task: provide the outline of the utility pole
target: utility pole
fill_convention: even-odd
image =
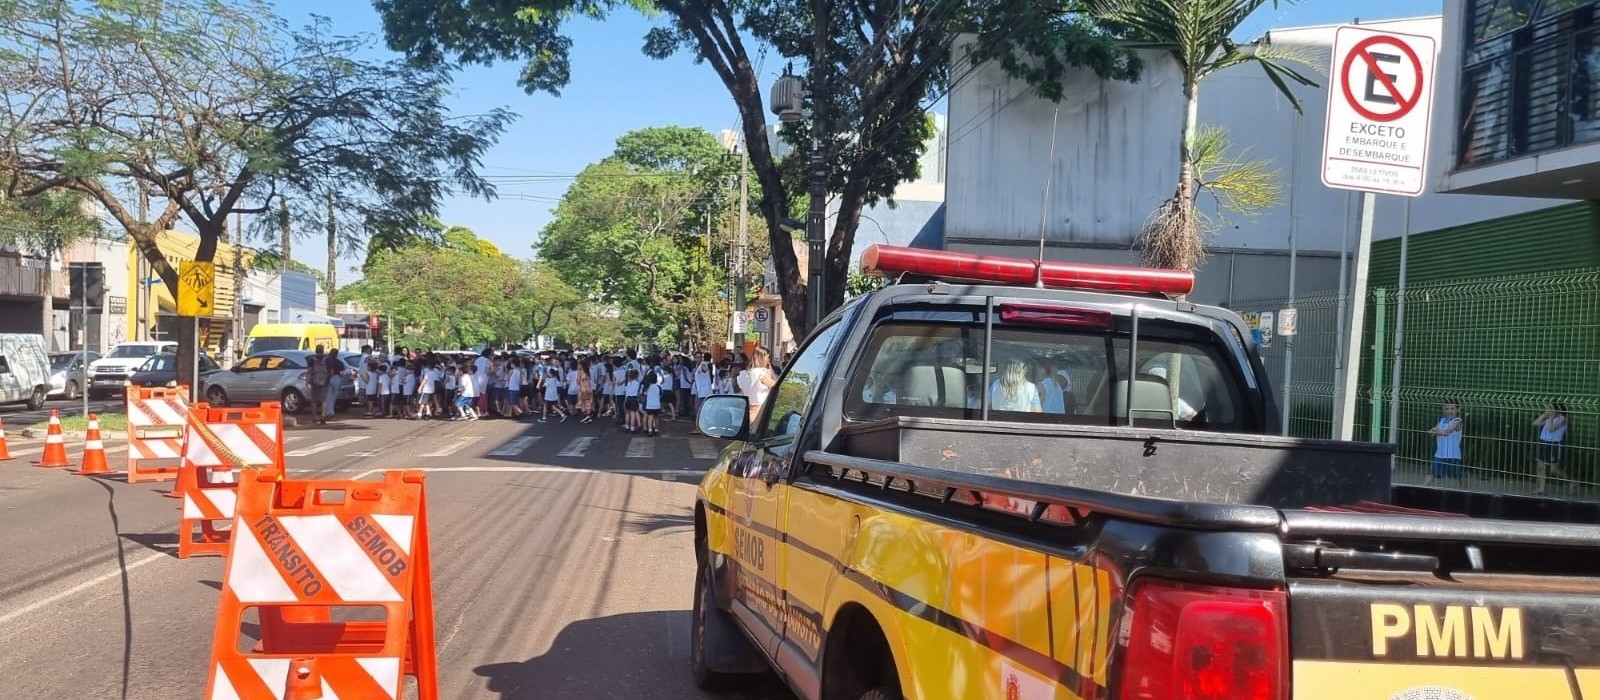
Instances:
[[[740,184],[740,193],[737,223],[738,228],[735,258],[735,312],[742,314],[747,303],[748,285],[747,263],[748,235],[748,143],[745,148],[737,150],[741,165],[739,178]],[[735,335],[735,347],[740,350],[744,347],[745,335],[742,324],[739,331]],[[743,132],[741,128],[741,140]]]
[[[243,262],[243,234],[242,213],[236,213],[234,231],[232,237],[233,246],[232,257],[233,293],[233,304],[231,330],[231,346],[225,359],[230,367],[243,356],[244,334],[243,294],[246,277]]]
[[[147,326],[148,314],[147,309],[151,293],[149,279],[151,272],[149,263],[134,239],[130,238],[128,243],[135,250],[136,270],[135,296],[131,310],[136,317],[132,340],[143,341],[153,340],[152,329]],[[142,185],[135,185],[138,190],[138,221],[142,227],[148,220],[149,197]]]
[[[827,0],[813,0],[814,25],[813,52],[810,68],[809,86],[812,97],[812,143],[809,181],[810,205],[807,221],[808,262],[807,305],[807,330],[815,328],[824,315],[825,293],[824,269],[826,186],[827,177],[824,133],[825,116],[822,103],[824,66],[826,59],[827,27]]]

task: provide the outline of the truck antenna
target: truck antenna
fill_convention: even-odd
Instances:
[[[1057,125],[1059,117],[1059,104],[1056,104],[1053,111],[1051,141],[1047,164],[1047,174],[1042,197],[1042,209],[1035,283],[1037,288],[1043,288],[1042,270],[1045,257],[1045,241],[1050,209],[1050,198],[1052,193],[1056,146],[1057,130]]]

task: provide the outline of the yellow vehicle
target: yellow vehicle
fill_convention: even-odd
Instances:
[[[336,350],[339,346],[338,330],[333,325],[324,323],[262,323],[253,327],[248,336],[246,354],[255,354],[260,352],[280,350],[313,350],[320,345],[329,350]]]
[[[1241,318],[1226,310],[1164,299],[1193,285],[1187,272],[1066,265],[874,246],[863,257],[864,267],[899,277],[899,283],[859,297],[818,324],[788,363],[752,420],[744,396],[710,396],[696,419],[702,433],[734,441],[700,483],[694,514],[696,566],[690,659],[695,682],[706,689],[733,689],[757,674],[775,673],[805,700],[1413,700],[1568,699],[1600,698],[1600,532],[1590,508],[1566,523],[1467,517],[1395,505],[1418,497],[1390,484],[1389,446],[1279,437],[1267,375]],[[1528,505],[1524,514],[1564,512]]]

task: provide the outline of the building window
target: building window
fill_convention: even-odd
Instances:
[[[1595,41],[1600,4],[1592,0],[1466,0],[1468,47],[1462,57],[1457,166],[1467,168],[1600,140],[1600,44]]]

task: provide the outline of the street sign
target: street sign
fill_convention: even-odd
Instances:
[[[212,262],[181,261],[180,266],[177,305],[178,316],[193,317],[208,317],[213,315],[214,304],[215,271]]]
[[[736,311],[731,314],[730,324],[732,333],[742,333],[746,332],[746,318],[747,312],[742,312]]]
[[[126,297],[120,296],[108,296],[107,300],[109,308],[108,311],[109,314],[121,314],[126,313],[126,305],[127,301]]]
[[[770,333],[771,323],[771,309],[767,307],[759,307],[753,311],[752,329],[756,332],[763,333]]]
[[[1417,197],[1424,190],[1438,39],[1431,36],[1379,31],[1357,26],[1341,26],[1336,30],[1331,68],[1321,180],[1327,187]]]

